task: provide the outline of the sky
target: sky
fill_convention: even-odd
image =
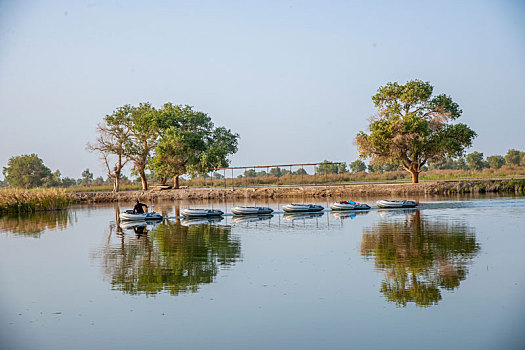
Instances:
[[[375,111],[371,98],[380,86],[395,81],[402,83],[414,79],[430,81],[436,94],[446,93],[464,110],[460,120],[479,133],[470,151],[504,155],[509,148],[525,150],[525,1],[270,1],[48,1],[0,0],[0,167],[6,166],[10,156],[36,153],[52,171],[59,169],[63,176],[78,178],[87,167],[97,176],[105,176],[104,168],[97,155],[85,150],[86,143],[95,141],[97,124],[121,105],[148,102],[160,107],[163,103],[186,104],[209,114],[216,125],[226,127],[240,134],[239,151],[230,158],[232,166],[241,166],[320,162],[324,160],[351,162],[359,157],[353,140],[358,132],[367,128],[368,120]]]

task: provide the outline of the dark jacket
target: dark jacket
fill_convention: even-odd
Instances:
[[[141,203],[137,203],[134,207],[133,209],[133,213],[136,214],[144,213],[144,211],[142,207],[144,207],[148,208],[147,205]]]

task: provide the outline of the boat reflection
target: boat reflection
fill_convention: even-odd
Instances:
[[[110,225],[110,233],[107,240],[102,247],[92,254],[93,260],[101,264],[103,275],[103,279],[111,283],[112,289],[128,294],[139,294],[154,295],[160,293],[178,294],[196,292],[202,284],[212,283],[220,270],[234,265],[241,258],[241,247],[239,238],[231,233],[231,227],[222,225],[200,225],[184,226],[166,221],[157,225],[133,225],[128,228],[134,230],[150,230],[137,236],[122,234],[122,226]]]
[[[236,215],[232,217],[232,223],[238,223],[236,224],[242,223],[257,222],[269,220],[273,217],[272,213],[267,215]]]
[[[203,225],[205,225],[216,224],[220,222],[225,218],[218,216],[214,216],[216,217],[203,217],[189,218],[185,218],[180,221],[180,224],[184,226]]]
[[[59,210],[57,211],[39,212],[28,214],[10,214],[0,216],[0,233],[10,233],[22,236],[26,236],[35,238],[39,238],[44,231],[65,230],[76,221],[76,216],[74,211],[68,210]]]
[[[314,212],[310,213],[306,212],[302,212],[300,213],[287,213],[283,214],[283,219],[287,221],[303,220],[308,219],[313,219],[322,217],[325,213]]]
[[[473,258],[479,253],[480,247],[476,240],[474,229],[463,222],[438,220],[421,214],[419,210],[410,212],[406,212],[404,216],[382,218],[379,223],[364,229],[361,246],[361,255],[369,259],[374,259],[377,270],[384,273],[385,277],[381,285],[380,292],[385,296],[387,300],[403,307],[410,303],[423,307],[427,307],[437,304],[442,298],[442,289],[451,291],[459,287],[461,281],[466,279],[468,272],[468,267],[472,262]]]
[[[349,219],[353,219],[357,216],[363,215],[367,215],[370,211],[357,210],[359,211],[334,211],[329,214],[334,218],[341,220]]]

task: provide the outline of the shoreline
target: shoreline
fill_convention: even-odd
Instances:
[[[409,183],[393,184],[371,184],[303,185],[280,187],[252,187],[218,188],[187,188],[183,189],[136,191],[108,192],[78,192],[69,194],[70,199],[77,203],[96,203],[129,202],[138,199],[142,201],[189,200],[228,199],[301,198],[348,198],[352,196],[366,197],[371,196],[385,196],[385,198],[413,195],[449,195],[473,193],[506,193],[525,194],[525,179],[508,180],[439,181],[414,184]]]

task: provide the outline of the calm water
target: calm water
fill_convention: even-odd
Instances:
[[[169,220],[158,225],[136,226],[117,224],[114,212],[125,209],[111,206],[95,206],[27,217],[0,217],[0,349],[111,349],[126,348],[239,349],[392,349],[525,349],[525,197],[484,199],[442,200],[423,199],[419,210],[373,210],[363,213],[340,215],[329,213],[302,216],[276,215],[241,219],[229,217],[214,222]],[[171,217],[189,203],[161,203],[156,209]],[[214,203],[213,207],[229,211],[233,203]],[[284,203],[269,203],[277,211]],[[192,207],[205,207],[211,204],[191,203]]]

